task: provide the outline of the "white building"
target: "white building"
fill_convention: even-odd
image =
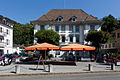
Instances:
[[[34,26],[34,34],[39,30],[45,30],[52,29],[57,32],[60,36],[61,37],[60,41],[60,45],[67,45],[75,43],[83,44],[87,44],[87,41],[86,43],[85,39],[89,31],[94,30],[100,30],[101,28],[100,26],[102,22],[98,20],[96,19],[98,18],[91,16],[93,15],[89,15],[82,10],[80,9],[53,9],[51,10],[46,14],[42,16],[36,20],[31,22]],[[34,43],[37,43],[36,38],[34,38]]]
[[[0,19],[0,55],[10,53],[14,52],[12,51],[13,47],[13,24],[5,19]]]

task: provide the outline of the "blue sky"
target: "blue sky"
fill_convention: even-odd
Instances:
[[[2,15],[18,22],[23,24],[28,23],[33,20],[35,20],[41,16],[45,14],[51,9],[64,9],[64,0],[0,0],[0,15]],[[114,17],[119,18],[120,16],[120,0],[65,0],[65,9],[81,9],[85,11],[86,13],[91,14],[96,17],[98,17],[98,19],[100,19],[105,16],[109,16],[107,15],[112,14]]]

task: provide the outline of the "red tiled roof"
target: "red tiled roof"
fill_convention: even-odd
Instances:
[[[94,21],[97,21],[97,18],[92,16],[93,15],[89,15],[82,10],[80,9],[53,9],[51,10],[46,14],[37,19],[36,21],[56,21],[56,20],[59,16],[63,17],[63,21],[69,21],[73,16],[77,17],[77,21],[84,21],[82,20],[88,21],[92,21],[90,20]]]

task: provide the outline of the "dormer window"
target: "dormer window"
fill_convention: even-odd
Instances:
[[[5,25],[6,23],[6,19],[3,19],[2,21]]]
[[[76,21],[76,17],[74,15],[71,19],[73,22]]]
[[[59,16],[57,19],[57,21],[62,21],[63,19],[63,17]]]

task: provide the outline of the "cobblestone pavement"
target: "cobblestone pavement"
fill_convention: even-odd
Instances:
[[[76,62],[76,66],[74,65],[70,66],[72,65],[53,65],[53,72],[84,72],[88,71],[88,64],[91,64],[93,66],[92,69],[94,71],[110,71],[111,69],[111,65],[102,64],[94,62]],[[36,70],[37,65],[33,65],[23,64],[10,64],[12,65],[0,66],[0,74],[14,74],[15,72],[15,66],[18,65],[20,66],[20,74],[24,74],[37,73],[46,73],[48,70],[48,65],[45,65],[46,71],[44,70],[43,65],[39,65],[38,68],[38,70]],[[115,66],[115,70],[120,70],[120,66]]]

